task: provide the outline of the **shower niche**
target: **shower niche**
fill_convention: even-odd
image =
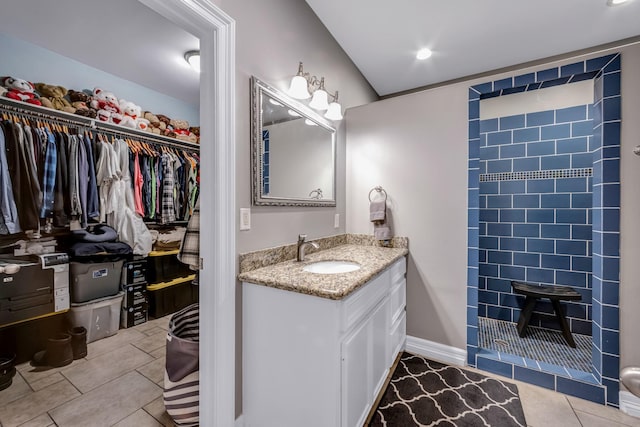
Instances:
[[[618,284],[619,260],[620,54],[607,56],[473,86],[469,90],[469,243],[467,318],[467,349],[469,365],[568,394],[617,407],[619,361]],[[524,303],[524,296],[512,292],[512,281],[527,283],[570,287],[582,296],[578,301],[562,301],[561,306],[577,347],[571,348],[563,337],[550,300],[538,299],[525,335],[520,337],[516,328]]]

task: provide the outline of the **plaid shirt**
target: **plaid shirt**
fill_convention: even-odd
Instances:
[[[162,157],[163,174],[162,189],[161,216],[161,223],[167,223],[174,222],[176,219],[174,200],[174,180],[173,159],[170,155],[165,153]]]
[[[46,151],[44,164],[43,181],[43,202],[40,214],[40,218],[48,218],[53,216],[54,196],[56,176],[57,158],[57,150],[54,135],[48,130],[46,130],[47,138]]]
[[[199,260],[199,228],[200,224],[199,211],[199,198],[196,203],[191,217],[188,223],[185,234],[182,241],[180,251],[177,258],[183,263],[188,265],[193,270],[198,270],[200,265]]]

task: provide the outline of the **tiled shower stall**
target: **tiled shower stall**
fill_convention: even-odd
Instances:
[[[467,323],[468,363],[479,368],[562,392],[613,406],[618,406],[619,338],[618,304],[619,270],[619,223],[620,195],[619,172],[621,107],[620,102],[620,54],[616,54],[477,85],[469,89],[469,225]],[[550,358],[535,356],[535,352],[515,354],[507,348],[492,348],[479,340],[492,325],[514,329],[524,300],[511,291],[511,280],[535,283],[571,286],[582,295],[581,301],[563,304],[572,332],[582,338],[577,341],[582,360],[576,367],[568,363],[571,349],[561,342]],[[480,100],[588,80],[594,83],[594,103],[480,120]],[[518,340],[516,347],[525,347],[546,331],[558,328],[549,302],[539,301],[530,325],[543,327],[541,334]]]

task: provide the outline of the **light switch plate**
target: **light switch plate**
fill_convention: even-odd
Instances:
[[[251,213],[250,208],[240,208],[240,229],[241,231],[250,230],[251,228]]]
[[[336,213],[334,216],[334,228],[339,228],[340,224],[340,214]]]

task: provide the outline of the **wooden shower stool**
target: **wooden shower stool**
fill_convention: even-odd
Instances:
[[[536,301],[540,298],[548,298],[551,302],[556,316],[561,326],[563,336],[570,347],[575,348],[576,345],[568,325],[567,320],[561,308],[560,301],[564,300],[569,301],[574,301],[581,300],[581,294],[568,286],[546,285],[535,285],[512,281],[511,285],[515,293],[526,296],[523,310],[521,311],[517,325],[517,329],[520,337],[525,337],[527,327],[534,309]]]

